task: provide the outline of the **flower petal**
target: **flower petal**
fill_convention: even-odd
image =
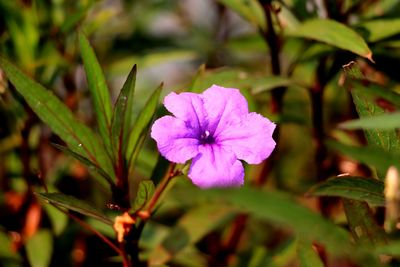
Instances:
[[[202,99],[199,94],[191,93],[186,92],[178,94],[172,92],[164,98],[164,104],[167,110],[171,112],[176,117],[186,122],[189,127],[196,130],[200,136],[201,129],[204,129],[206,123],[205,116],[205,112]]]
[[[157,142],[157,146],[160,153],[166,158],[170,161],[178,163],[184,163],[198,154],[198,146],[199,142],[197,138],[197,133],[192,129],[188,127],[184,121],[171,116],[164,116],[154,122],[151,131],[151,137]]]
[[[247,101],[238,89],[230,88],[226,88],[214,85],[202,93],[204,103],[204,107],[207,113],[207,118],[209,125],[208,130],[215,136],[224,128],[233,123],[236,123],[240,118],[248,113],[248,108]]]
[[[203,145],[199,147],[199,154],[193,159],[190,170],[188,175],[194,184],[202,188],[219,187],[237,187],[243,185],[244,181],[244,170],[241,162],[231,153],[220,146],[214,145]]]
[[[272,135],[276,125],[259,114],[253,112],[242,118],[241,122],[227,127],[217,136],[216,142],[234,153],[238,159],[242,159],[251,164],[258,164],[268,157],[272,152],[276,144],[272,137]]]

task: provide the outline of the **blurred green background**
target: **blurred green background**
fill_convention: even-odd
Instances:
[[[0,52],[28,75],[53,92],[83,122],[94,127],[95,118],[78,44],[78,32],[84,32],[92,45],[105,75],[114,102],[133,64],[138,66],[135,94],[135,117],[156,87],[164,81],[162,97],[171,91],[203,91],[213,84],[240,89],[248,100],[250,110],[259,112],[279,125],[279,129],[274,136],[278,144],[275,152],[267,162],[257,166],[246,166],[246,186],[265,193],[251,203],[251,190],[231,197],[236,201],[255,205],[243,209],[227,204],[217,196],[195,190],[186,177],[177,178],[154,217],[147,223],[140,239],[141,257],[147,262],[179,266],[367,266],[385,264],[397,266],[396,257],[386,262],[378,260],[379,253],[372,249],[368,253],[372,258],[331,253],[329,245],[319,242],[311,243],[324,235],[324,222],[331,221],[354,233],[348,207],[346,212],[336,193],[333,198],[304,197],[305,193],[315,184],[342,173],[372,178],[380,183],[372,185],[381,202],[384,171],[398,159],[398,132],[392,128],[394,139],[382,131],[377,134],[388,139],[388,147],[375,145],[360,131],[352,131],[337,127],[338,123],[361,116],[360,109],[373,110],[372,115],[398,110],[400,47],[400,3],[396,0],[345,0],[331,1],[293,0],[271,1],[241,0],[131,0],[78,1],[62,0],[0,0]],[[45,185],[51,193],[56,191],[85,200],[114,217],[118,212],[109,208],[112,194],[93,178],[94,174],[76,160],[51,145],[64,143],[35,114],[0,69],[0,266],[121,266],[121,259],[90,231],[82,227],[65,214],[37,199],[33,192],[42,192]],[[343,66],[355,60],[369,82],[375,84],[378,92],[369,96],[372,104],[367,107],[353,102],[349,87],[343,84]],[[167,163],[158,155],[154,141],[147,138],[135,164],[135,191],[140,180],[163,176]],[[385,210],[374,206],[368,196],[367,201],[374,209],[357,208],[368,213],[374,226],[365,226],[370,230],[383,225]],[[112,227],[72,212],[111,240],[116,237]],[[381,241],[378,233],[370,234],[369,241],[361,240],[361,246],[368,248],[396,237],[399,233],[387,231]],[[291,219],[308,215],[302,205],[326,217],[310,217],[298,222]],[[367,145],[380,149],[377,154],[353,150]],[[284,191],[283,203],[279,202],[272,191]],[[341,246],[335,238],[327,238],[334,250]],[[328,20],[347,25],[345,29],[322,22]],[[156,115],[160,116],[166,112],[160,105]],[[316,230],[307,241],[305,228],[312,232]],[[313,25],[304,25],[312,19],[320,19]],[[293,196],[285,207],[287,194]],[[370,51],[375,62],[368,60]],[[350,186],[350,198],[355,198]],[[290,203],[302,203],[292,207]]]

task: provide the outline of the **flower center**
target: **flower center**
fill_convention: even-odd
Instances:
[[[203,144],[213,144],[215,141],[214,137],[212,136],[208,130],[206,130],[202,135],[201,133],[200,139],[200,143]]]

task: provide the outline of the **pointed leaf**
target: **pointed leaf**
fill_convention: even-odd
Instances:
[[[108,87],[104,76],[101,68],[97,59],[94,51],[86,37],[83,33],[79,33],[79,41],[81,53],[82,58],[85,70],[89,88],[93,102],[100,134],[106,147],[107,151],[111,152],[111,145],[110,134],[112,114],[112,108],[110,96]]]
[[[385,206],[385,198],[383,193],[384,187],[384,183],[376,179],[369,178],[363,177],[358,177],[346,176],[344,177],[336,177],[328,179],[328,180],[314,186],[307,192],[308,195],[317,196],[331,196],[342,197],[356,200],[365,201],[373,206]]]
[[[105,170],[110,177],[114,177],[113,168],[110,159],[105,151],[104,146],[92,130],[85,125],[75,119],[72,113],[53,93],[34,81],[19,70],[7,60],[0,56],[0,66],[5,72],[17,91],[22,95],[27,103],[43,122],[47,124],[69,147],[72,151],[89,159],[95,164]]]
[[[53,248],[53,238],[49,230],[40,230],[34,234],[26,243],[26,250],[30,265],[33,267],[46,267],[50,265]]]
[[[376,129],[385,130],[396,129],[400,128],[400,112],[395,112],[393,113],[387,113],[379,115],[347,121],[343,123],[342,123],[338,126],[343,129]]]
[[[132,114],[132,109],[136,76],[137,69],[135,64],[129,74],[121,90],[114,108],[113,116],[111,125],[112,141],[112,145],[114,149],[115,154],[124,155],[125,142],[127,133],[130,128],[130,117]]]
[[[150,97],[145,106],[139,114],[134,126],[130,132],[128,139],[128,143],[126,151],[126,155],[128,163],[129,168],[132,168],[138,153],[140,147],[148,131],[151,122],[154,116],[158,103],[162,88],[162,83],[153,93]]]
[[[114,184],[112,179],[102,168],[98,166],[94,163],[88,159],[76,153],[70,149],[66,147],[56,144],[53,143],[53,147],[54,146],[58,149],[71,156],[78,160],[89,168],[89,169],[98,173],[104,178],[105,178],[110,185],[112,185]]]
[[[287,32],[287,36],[300,37],[307,38],[322,42],[337,47],[341,49],[347,50],[366,58],[372,61],[372,53],[368,46],[362,37],[353,30],[347,26],[343,24],[333,20],[327,19],[312,19],[305,22],[298,27],[291,31]]]
[[[36,195],[47,202],[54,205],[71,210],[96,219],[105,223],[112,225],[112,221],[101,211],[96,208],[91,204],[72,196],[59,193],[37,193]]]

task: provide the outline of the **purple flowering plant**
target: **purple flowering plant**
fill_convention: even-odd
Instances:
[[[182,163],[192,160],[188,175],[194,184],[202,188],[219,187],[237,187],[244,184],[244,169],[240,159],[252,164],[258,164],[268,157],[274,149],[276,144],[272,137],[276,125],[266,118],[255,112],[249,112],[247,101],[238,89],[224,87],[213,85],[201,94],[186,92],[178,94],[173,92],[167,95],[164,100],[164,105],[174,116],[168,115],[156,120],[151,129],[151,136],[157,143],[158,149],[163,156],[171,162]]]

